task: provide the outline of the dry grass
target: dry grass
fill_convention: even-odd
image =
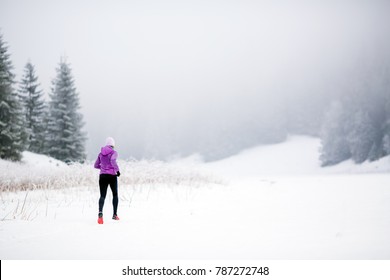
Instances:
[[[41,189],[57,189],[81,186],[93,186],[97,184],[99,171],[93,168],[93,163],[81,164],[74,164],[67,166],[55,166],[48,168],[36,167],[32,165],[20,163],[6,163],[6,166],[0,166],[3,169],[0,174],[0,192],[11,191],[23,191]],[[152,185],[156,184],[175,185],[199,186],[211,183],[220,184],[224,182],[210,174],[207,174],[192,167],[186,167],[176,163],[168,163],[160,161],[143,160],[141,161],[131,160],[129,161],[120,161],[121,176],[119,179],[120,184],[129,185]],[[4,161],[0,164],[5,165]]]

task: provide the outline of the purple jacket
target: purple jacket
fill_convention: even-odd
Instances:
[[[118,156],[117,152],[113,150],[114,149],[110,146],[104,146],[106,147],[102,147],[97,159],[94,165],[95,168],[100,169],[100,174],[107,174],[116,175],[119,170],[116,160]]]

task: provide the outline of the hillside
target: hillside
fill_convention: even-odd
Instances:
[[[339,174],[378,173],[383,173],[390,172],[390,157],[386,157],[374,162],[365,162],[362,164],[356,164],[351,160],[346,161],[334,166],[326,167],[322,167],[319,159],[320,139],[306,136],[290,136],[287,141],[282,143],[255,147],[228,158],[207,164],[207,167],[219,174],[224,174],[230,176],[263,176],[314,175]]]

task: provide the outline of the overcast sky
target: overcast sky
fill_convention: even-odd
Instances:
[[[43,90],[48,94],[60,56],[66,56],[72,68],[81,103],[89,139],[87,147],[89,158],[94,158],[107,135],[116,138],[118,149],[125,158],[132,155],[143,156],[145,137],[149,134],[158,139],[174,132],[183,135],[209,121],[218,118],[227,122],[247,112],[254,100],[261,102],[277,95],[299,94],[300,88],[309,86],[319,80],[325,83],[333,81],[363,53],[380,48],[383,41],[387,42],[390,13],[388,1],[299,1],[201,0],[179,1],[144,0],[90,0],[86,1],[74,0],[61,1],[49,0],[0,0],[0,26],[4,39],[8,44],[18,79],[28,59],[35,65]]]

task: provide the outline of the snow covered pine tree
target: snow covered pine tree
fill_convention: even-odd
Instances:
[[[53,82],[52,93],[50,94],[49,111],[49,117],[47,131],[48,136],[47,147],[47,152],[50,156],[68,163],[73,162],[80,162],[84,161],[86,156],[85,149],[86,134],[81,130],[84,124],[82,115],[78,111],[80,108],[79,101],[79,97],[75,87],[69,64],[65,62],[62,58],[57,69],[56,68],[57,75]]]
[[[34,66],[29,62],[25,65],[24,74],[20,83],[19,95],[22,102],[27,136],[26,143],[26,149],[31,152],[40,153],[44,153],[45,133],[46,128],[45,122],[46,106],[42,91],[39,89],[40,85],[37,81],[38,79],[35,73]]]
[[[21,105],[13,87],[14,81],[14,75],[12,72],[12,65],[6,44],[3,40],[2,34],[0,34],[0,158],[4,159],[19,160],[21,159],[21,153],[23,150],[23,141],[24,127],[21,115]]]

